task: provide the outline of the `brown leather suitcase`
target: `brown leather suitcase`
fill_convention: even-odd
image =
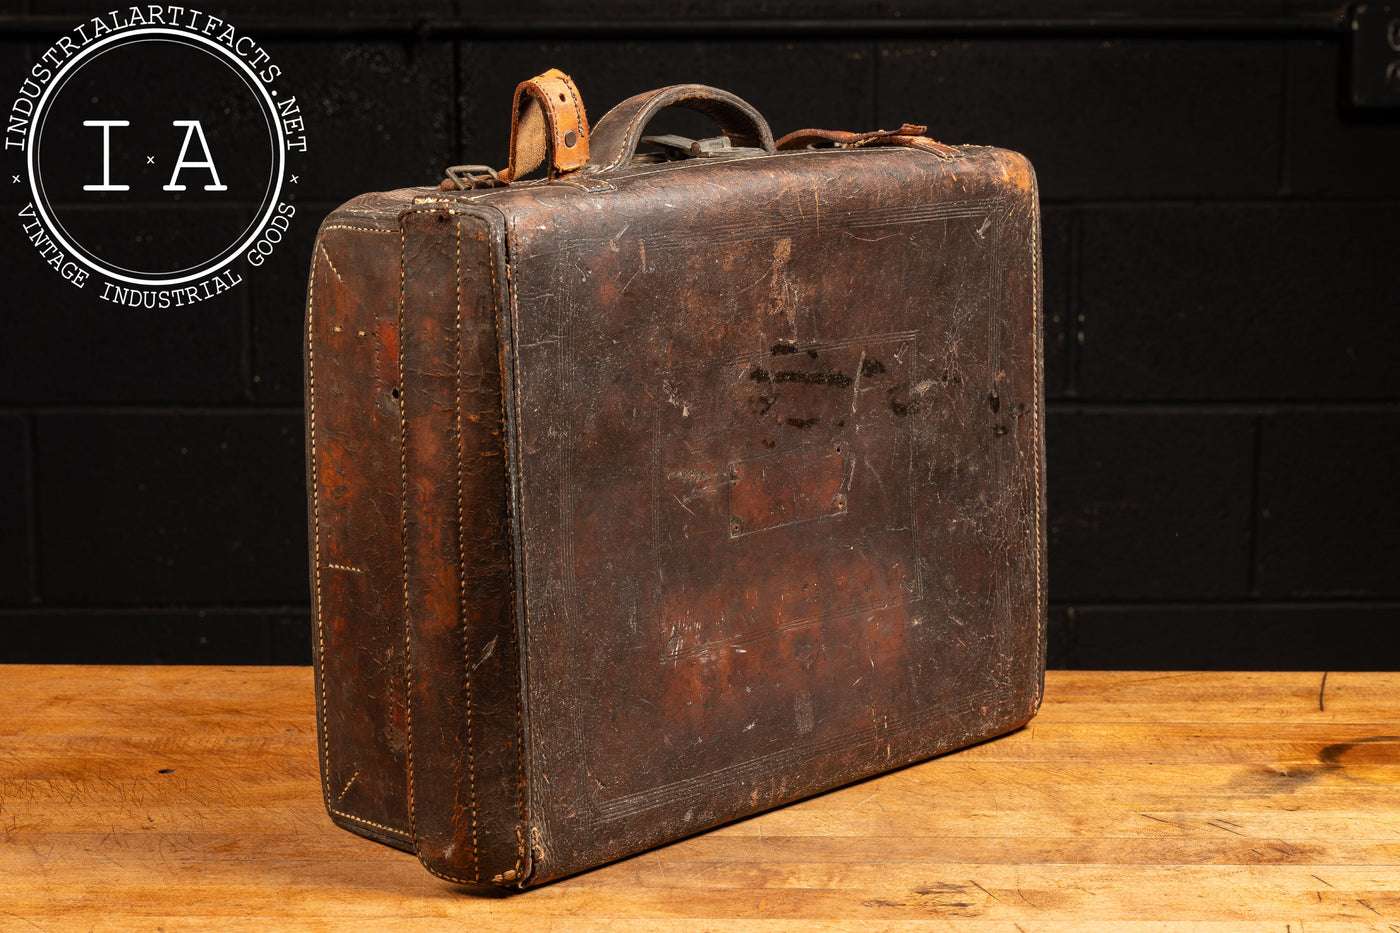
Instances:
[[[531,886],[1020,727],[1035,713],[1043,685],[1045,597],[1042,367],[1038,203],[1032,168],[1022,156],[993,148],[937,145],[912,126],[882,133],[799,131],[776,148],[764,119],[736,96],[697,85],[671,87],[628,99],[590,129],[571,81],[550,71],[517,92],[509,170],[452,172],[459,184],[364,195],[329,215],[316,242],[307,309],[306,394],[318,710],[325,803],[338,825],[417,854],[429,871],[455,882]],[[711,116],[724,136],[698,142],[662,137],[659,154],[635,155],[649,119],[667,105]],[[545,177],[521,180],[539,162]]]

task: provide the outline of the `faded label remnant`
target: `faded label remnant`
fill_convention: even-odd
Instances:
[[[842,493],[842,482],[847,473],[843,451],[839,446],[804,448],[793,451],[730,464],[730,512],[729,533],[731,538],[797,523],[842,515],[846,513],[846,498]]]

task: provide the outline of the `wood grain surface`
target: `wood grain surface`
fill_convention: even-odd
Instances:
[[[705,834],[599,870],[518,895],[479,893],[433,879],[410,857],[339,830],[327,820],[319,793],[310,671],[302,668],[9,667],[0,674],[0,930],[685,930],[1034,930],[1275,931],[1400,930],[1400,673],[1300,673],[1050,672],[1044,708],[1029,726],[1015,734]]]

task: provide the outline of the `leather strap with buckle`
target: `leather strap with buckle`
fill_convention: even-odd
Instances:
[[[516,89],[513,107],[510,158],[508,167],[499,173],[499,180],[507,184],[535,170],[548,159],[547,171],[550,179],[579,169],[589,162],[589,127],[579,91],[569,76],[557,69],[552,69],[521,83]]]
[[[780,151],[796,150],[811,147],[831,146],[848,149],[875,146],[904,146],[930,152],[944,159],[950,159],[961,155],[959,150],[926,137],[927,126],[904,124],[897,130],[880,130],[864,133],[832,130],[804,129],[787,134],[776,142],[776,148]]]
[[[570,77],[558,69],[549,70],[519,84],[514,94],[509,162],[505,169],[495,172],[485,166],[453,166],[447,169],[448,178],[441,183],[442,190],[466,189],[510,184],[545,164],[549,180],[577,171],[589,162],[589,128],[580,93]]]

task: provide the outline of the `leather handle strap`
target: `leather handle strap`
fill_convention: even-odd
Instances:
[[[518,85],[513,102],[509,166],[498,174],[500,182],[509,183],[533,171],[548,160],[547,170],[549,178],[577,170],[589,163],[590,135],[586,115],[578,89],[568,75],[557,69],[549,70]]]
[[[592,134],[591,144],[594,157],[588,169],[589,174],[605,174],[625,167],[631,162],[647,124],[663,108],[675,106],[693,110],[711,118],[735,146],[759,148],[770,154],[776,151],[771,131],[765,119],[751,105],[729,92],[703,85],[688,84],[671,86],[639,94],[620,103],[599,120]]]
[[[782,137],[776,144],[777,150],[786,151],[808,148],[839,145],[844,148],[861,148],[873,146],[902,146],[930,152],[944,159],[954,158],[962,154],[956,148],[937,142],[925,136],[927,126],[904,124],[897,130],[880,130],[864,133],[834,130],[808,129],[797,130]]]

